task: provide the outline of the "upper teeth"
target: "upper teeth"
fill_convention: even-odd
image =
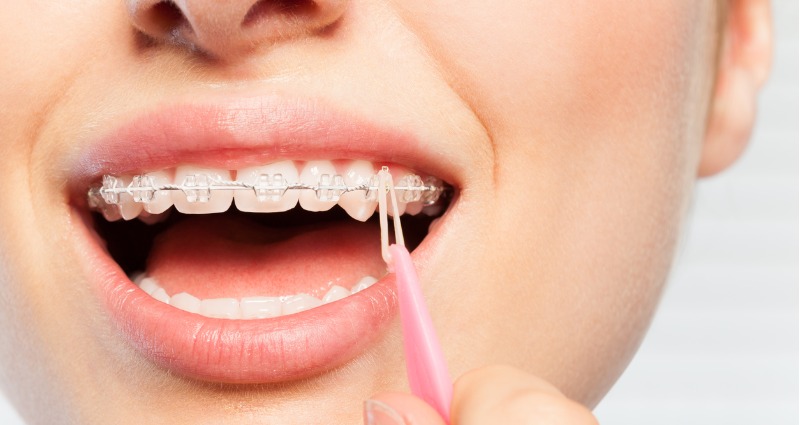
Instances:
[[[365,222],[374,212],[377,205],[377,190],[376,167],[368,161],[350,161],[337,168],[332,161],[324,160],[301,163],[287,160],[263,166],[250,167],[233,171],[184,165],[173,169],[156,171],[134,176],[104,176],[102,187],[89,190],[90,205],[99,210],[111,221],[121,218],[128,220],[139,217],[148,222],[154,222],[153,215],[164,213],[172,204],[181,213],[198,214],[225,212],[233,201],[239,210],[250,212],[278,212],[292,209],[298,204],[307,211],[326,211],[338,203],[352,218]],[[436,203],[444,188],[440,180],[434,178],[422,179],[408,170],[395,168],[393,173],[398,196],[398,212],[415,214]]]

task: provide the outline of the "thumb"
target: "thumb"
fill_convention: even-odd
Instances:
[[[596,419],[586,407],[565,397],[557,388],[543,380],[513,367],[497,365],[480,368],[467,373],[455,382],[453,404],[451,408],[451,420],[453,425],[487,425],[496,424],[519,425],[597,425]],[[444,421],[432,407],[413,395],[400,393],[382,393],[365,402],[364,421],[366,425],[445,425]]]
[[[480,425],[497,424],[520,425],[597,425],[597,421],[588,409],[580,404],[567,398],[555,387],[543,380],[511,366],[493,365],[473,370],[460,377],[455,383],[453,404],[451,408],[452,424],[463,425]]]
[[[390,392],[375,395],[364,403],[364,425],[445,425],[445,423],[436,411],[436,410],[419,398],[410,394]]]

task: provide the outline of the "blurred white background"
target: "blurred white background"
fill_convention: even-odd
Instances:
[[[798,157],[798,0],[777,0],[773,6],[776,29],[776,52],[773,72],[761,98],[759,119],[751,146],[742,159],[724,174],[699,182],[691,220],[660,309],[637,356],[606,398],[595,411],[602,425],[709,425],[798,425]]]
[[[595,411],[602,425],[710,425],[798,425],[798,184],[798,0],[779,0],[774,2],[776,32],[776,53],[773,73],[761,99],[760,117],[751,147],[739,163],[723,175],[700,182],[690,223],[662,304],[641,350],[619,382]],[[21,420],[4,399],[0,396],[0,425],[22,425]]]

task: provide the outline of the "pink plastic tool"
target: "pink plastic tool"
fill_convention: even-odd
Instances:
[[[438,411],[448,424],[453,390],[453,386],[437,336],[424,300],[417,274],[408,251],[404,246],[392,245],[390,249],[393,259],[398,291],[399,305],[403,331],[404,347],[408,377],[412,393],[423,399]]]
[[[379,212],[381,228],[382,254],[391,272],[395,273],[398,295],[408,379],[413,394],[423,399],[436,410],[448,424],[453,391],[453,386],[438,338],[425,302],[416,270],[409,253],[404,244],[397,206],[397,200],[391,177],[386,166],[380,171]],[[391,196],[395,237],[395,244],[388,246],[387,189]]]

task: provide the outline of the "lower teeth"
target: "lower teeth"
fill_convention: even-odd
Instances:
[[[238,319],[262,319],[283,316],[311,309],[332,302],[336,301],[361,291],[373,285],[378,279],[371,276],[366,276],[359,280],[350,290],[337,285],[332,285],[322,299],[303,293],[291,296],[269,297],[245,297],[241,299],[229,298],[200,299],[190,294],[183,292],[170,296],[158,283],[155,279],[140,273],[133,280],[145,293],[158,300],[182,310],[211,318]]]

